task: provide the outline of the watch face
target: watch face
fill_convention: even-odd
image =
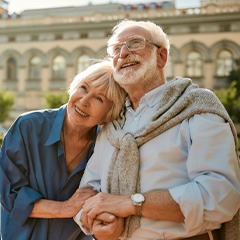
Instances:
[[[141,194],[137,194],[139,193],[132,195],[132,198],[135,203],[141,203],[145,201],[143,200],[145,200],[143,195]]]

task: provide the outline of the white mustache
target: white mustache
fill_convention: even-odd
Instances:
[[[137,55],[128,55],[128,57],[124,59],[120,58],[118,60],[116,66],[117,69],[120,69],[122,65],[123,66],[125,64],[132,62],[140,62],[141,64],[141,59],[142,61],[141,57],[140,57]]]

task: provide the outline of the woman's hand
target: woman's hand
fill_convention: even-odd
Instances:
[[[65,216],[67,218],[74,217],[83,206],[86,200],[95,195],[97,192],[91,188],[78,188],[74,194],[73,193],[72,197],[67,200],[63,202],[61,211],[61,215]]]
[[[58,201],[45,199],[40,199],[34,203],[34,206],[30,215],[31,218],[70,218],[76,215],[77,213],[82,207],[86,200],[98,193],[90,188],[80,188],[82,189],[77,189],[73,196],[67,200],[63,202],[62,201]]]

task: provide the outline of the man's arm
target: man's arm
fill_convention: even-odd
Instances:
[[[83,207],[82,222],[87,226],[91,228],[94,219],[100,214],[104,212],[110,213],[118,217],[124,218],[135,214],[135,207],[132,202],[130,195],[113,195],[105,193],[99,193],[86,201]],[[144,193],[145,201],[142,205],[142,216],[153,219],[161,221],[184,222],[184,217],[179,206],[173,199],[168,191],[161,191],[152,191]]]

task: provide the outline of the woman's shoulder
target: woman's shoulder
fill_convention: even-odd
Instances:
[[[28,126],[36,127],[42,124],[47,124],[48,121],[50,121],[55,118],[57,113],[58,113],[59,109],[42,109],[40,110],[36,110],[23,113],[17,117],[10,128],[11,131],[16,130],[16,128],[24,128]]]

